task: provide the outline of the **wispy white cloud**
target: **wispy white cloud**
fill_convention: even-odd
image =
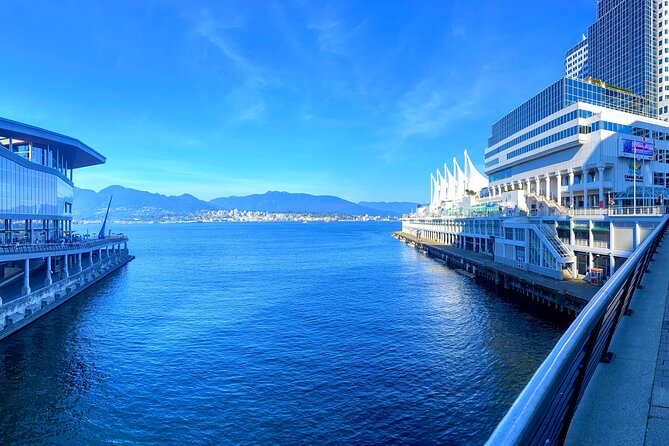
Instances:
[[[330,53],[340,56],[346,54],[345,43],[348,38],[342,27],[342,22],[323,22],[325,23],[311,24],[307,25],[307,29],[315,31],[318,44],[321,51]]]
[[[319,13],[319,18],[313,20],[305,26],[307,29],[315,32],[320,51],[338,56],[346,56],[351,52],[352,42],[364,25],[365,21],[353,25],[337,17],[337,14],[328,11]]]
[[[237,119],[241,122],[246,121],[254,121],[260,119],[264,114],[266,110],[265,104],[262,100],[258,100],[257,102],[250,104],[240,112]]]
[[[447,76],[445,80],[441,77],[434,77],[422,80],[406,93],[397,103],[398,135],[402,140],[417,135],[436,136],[455,121],[472,116],[481,104],[484,84],[482,78],[477,79],[470,87],[463,86],[452,76]]]
[[[238,24],[231,25],[215,20],[206,15],[196,26],[196,32],[217,48],[228,60],[237,69],[245,75],[248,81],[261,85],[267,84],[268,80],[267,76],[260,67],[253,63],[238,49],[233,40],[225,32],[242,26]]]
[[[204,12],[195,27],[196,34],[218,49],[225,59],[242,77],[241,83],[234,87],[228,96],[229,103],[235,110],[235,116],[233,120],[239,122],[253,121],[261,119],[265,114],[267,107],[261,91],[276,82],[271,75],[257,63],[246,56],[229,34],[233,30],[240,30],[243,26],[243,22],[240,18],[227,22],[215,19],[208,13]]]
[[[394,163],[406,153],[405,147],[410,146],[415,147],[414,138],[437,139],[466,119],[474,117],[483,103],[485,90],[486,69],[478,77],[465,79],[457,72],[435,75],[422,79],[393,102],[393,111],[389,113],[385,131],[375,146],[378,152],[379,159],[385,163]]]

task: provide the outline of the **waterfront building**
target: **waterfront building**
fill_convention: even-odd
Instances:
[[[659,218],[669,207],[669,29],[669,3],[656,0],[601,0],[596,3],[596,19],[580,42],[566,52],[564,76],[494,123],[484,155],[484,168],[490,183],[474,196],[461,196],[444,206],[434,199],[442,198],[433,192],[430,206],[405,221],[403,231],[431,236],[445,243],[495,256],[495,261],[558,278],[583,276],[600,269],[604,279],[613,273],[659,222]]]
[[[479,193],[488,186],[488,179],[476,169],[466,150],[464,152],[464,169],[461,168],[454,156],[452,161],[453,165],[453,174],[449,169],[447,163],[444,164],[444,175],[438,168],[435,175],[431,173],[431,202],[427,209],[432,212],[436,212],[442,209],[448,209],[458,205],[467,195],[474,195]]]
[[[105,163],[105,157],[78,139],[0,117],[0,339],[45,313],[131,259],[127,247],[127,238],[121,235],[97,235],[90,239],[74,233],[72,229],[73,181],[75,169]]]

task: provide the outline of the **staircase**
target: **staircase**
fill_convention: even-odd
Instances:
[[[554,200],[544,196],[545,195],[540,195],[533,192],[525,191],[526,197],[535,200],[539,204],[543,204],[548,210],[553,212],[548,212],[552,215],[568,215],[568,210],[559,204]]]
[[[542,223],[537,223],[536,225],[546,240],[555,250],[563,260],[563,263],[568,263],[574,259],[575,255],[558,236],[554,228],[546,224]]]

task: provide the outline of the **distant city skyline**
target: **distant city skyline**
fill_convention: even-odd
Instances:
[[[10,1],[0,4],[3,21],[0,44],[11,69],[1,70],[0,116],[75,136],[107,156],[108,164],[76,172],[78,187],[97,190],[113,184],[170,195],[191,194],[205,200],[223,196],[263,193],[269,190],[335,195],[354,201],[375,200],[429,202],[429,173],[467,148],[477,167],[482,168],[484,147],[493,122],[563,74],[563,54],[576,43],[596,14],[591,0],[568,2],[485,1],[472,8],[469,2],[374,3],[283,3],[138,1],[130,4],[24,2]]]

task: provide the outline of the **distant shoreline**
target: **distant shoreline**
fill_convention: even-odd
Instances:
[[[114,220],[108,221],[108,223],[125,225],[146,224],[202,224],[225,223],[294,223],[298,224],[313,223],[323,223],[354,222],[366,223],[375,222],[399,222],[400,218],[374,218],[372,219],[337,219],[327,220],[323,219],[305,220],[232,220],[210,221],[149,221],[132,221]],[[73,220],[73,225],[102,224],[102,220]]]

